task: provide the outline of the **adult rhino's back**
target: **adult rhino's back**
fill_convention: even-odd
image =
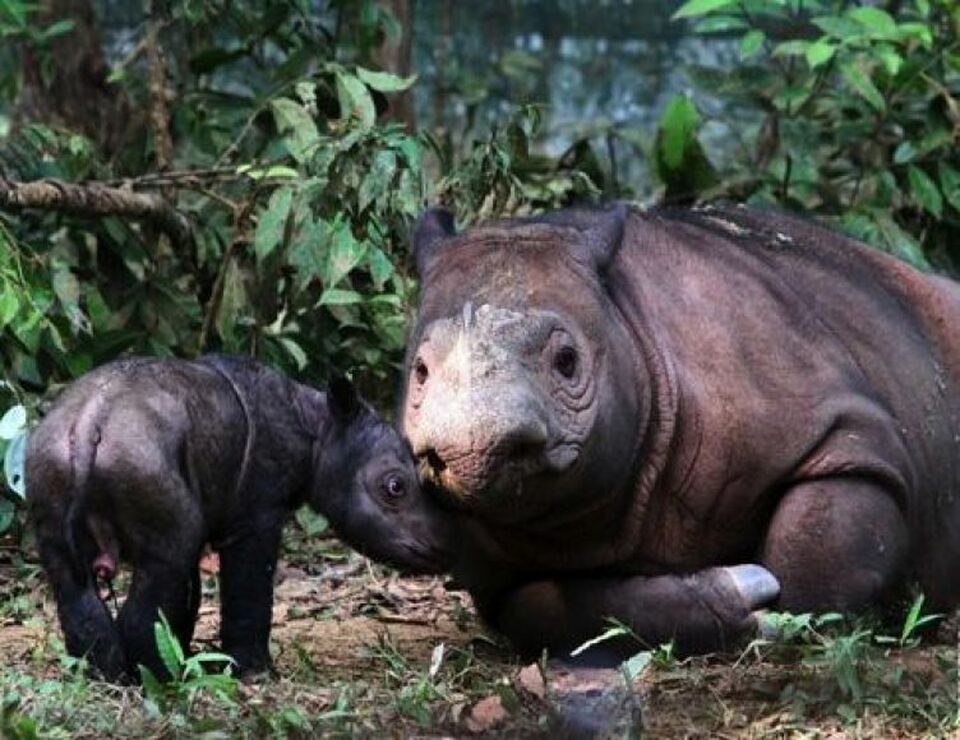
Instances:
[[[620,280],[634,292],[624,297],[657,333],[657,346],[674,364],[685,405],[698,408],[681,425],[679,451],[696,446],[696,465],[671,462],[660,495],[665,518],[647,524],[651,541],[664,532],[689,532],[690,549],[706,556],[700,565],[746,553],[766,524],[783,490],[804,479],[858,475],[882,481],[907,519],[916,571],[938,597],[957,593],[948,573],[960,560],[960,330],[960,289],[952,281],[925,273],[850,238],[798,217],[737,207],[638,214],[620,252]],[[689,525],[690,509],[704,525]],[[660,543],[675,554],[684,547]]]

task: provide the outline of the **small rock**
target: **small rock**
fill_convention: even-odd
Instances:
[[[519,686],[525,691],[539,699],[544,699],[546,692],[544,679],[538,664],[534,663],[521,669],[517,679]]]
[[[465,723],[468,730],[475,733],[485,732],[492,729],[506,718],[507,714],[502,704],[500,697],[496,695],[492,695],[480,700],[471,710]]]

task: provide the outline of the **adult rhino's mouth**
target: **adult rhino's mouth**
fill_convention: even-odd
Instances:
[[[471,452],[442,451],[432,448],[423,449],[418,456],[420,476],[439,489],[447,500],[458,507],[481,508],[523,498],[524,494],[539,488],[539,484],[575,468],[580,460],[580,444],[560,443],[547,448],[541,446],[526,448],[511,445],[509,454],[494,455]]]

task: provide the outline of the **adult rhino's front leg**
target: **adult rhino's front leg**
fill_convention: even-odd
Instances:
[[[776,577],[758,564],[713,568],[687,575],[612,577],[583,577],[532,582],[514,589],[501,602],[493,624],[506,635],[520,652],[534,656],[544,649],[559,657],[605,631],[613,619],[629,627],[635,636],[649,647],[672,641],[677,651],[683,653],[705,652],[725,648],[752,636],[757,630],[757,610],[776,599],[779,589]],[[596,658],[624,657],[638,648],[633,637],[606,643],[596,652]]]

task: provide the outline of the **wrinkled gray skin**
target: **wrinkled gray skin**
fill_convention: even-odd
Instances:
[[[198,561],[205,542],[220,553],[221,636],[224,648],[246,673],[268,669],[273,579],[282,526],[291,510],[305,502],[328,517],[337,534],[367,555],[413,572],[437,572],[448,562],[447,526],[419,485],[408,444],[359,399],[346,381],[333,382],[329,394],[298,384],[262,364],[242,358],[209,355],[197,361],[132,359],[107,364],[72,383],[29,438],[26,460],[27,497],[43,566],[52,584],[69,653],[86,656],[108,680],[135,676],[138,663],[165,675],[154,645],[153,626],[161,609],[184,646],[189,646],[200,600]],[[95,576],[111,579],[120,561],[129,562],[134,572],[131,589],[115,624],[98,596]]]
[[[738,208],[646,212],[616,206],[601,210],[571,210],[454,233],[449,213],[428,211],[414,236],[422,299],[410,343],[402,424],[426,477],[467,514],[455,574],[471,592],[483,616],[524,651],[566,650],[603,631],[605,617],[617,617],[650,644],[673,639],[682,651],[713,650],[753,632],[756,610],[767,606],[790,611],[857,611],[893,598],[908,580],[917,579],[935,610],[951,608],[960,598],[960,291],[951,281],[925,274],[855,241],[789,215]]]

